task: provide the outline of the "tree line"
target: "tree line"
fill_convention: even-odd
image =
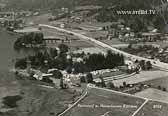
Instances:
[[[17,39],[14,43],[14,49],[19,49],[24,48],[28,45],[30,45],[32,47],[34,45],[38,45],[43,44],[43,40],[44,36],[42,33],[37,33],[31,32],[33,33],[25,34],[23,35],[18,38]]]
[[[18,68],[22,68],[22,69],[26,68],[27,62],[28,59],[31,63],[31,66],[35,68],[39,68],[44,71],[48,71],[47,70],[52,68],[56,68],[60,70],[65,70],[69,73],[83,73],[97,70],[104,69],[111,69],[115,67],[120,66],[124,64],[124,56],[119,54],[115,54],[110,51],[107,52],[107,55],[101,54],[84,54],[78,55],[82,60],[81,62],[75,61],[74,62],[72,57],[68,59],[67,56],[68,46],[64,45],[65,44],[61,44],[59,45],[60,53],[55,49],[53,48],[48,49],[43,52],[39,51],[34,55],[33,56],[29,56],[26,58],[18,59],[15,64],[15,67]]]
[[[112,53],[110,50],[108,51],[106,56],[102,54],[93,54],[89,56],[86,60],[86,65],[92,69],[90,70],[94,70],[107,69],[111,69],[117,67],[115,66],[120,66],[124,64],[124,56],[119,54],[116,54]]]

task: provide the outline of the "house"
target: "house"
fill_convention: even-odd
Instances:
[[[58,87],[60,86],[60,79],[58,79],[50,77],[50,80],[52,80],[55,86]]]
[[[78,73],[80,74],[71,74],[65,73],[63,74],[64,84],[68,85],[68,87],[72,88],[74,86],[80,86],[81,82],[80,78],[81,80],[81,77],[86,77],[86,74]]]
[[[63,40],[54,36],[44,36],[43,41],[45,42],[43,43],[50,44],[61,43],[62,41]]]
[[[122,69],[126,71],[126,70],[129,71],[136,71],[137,69],[137,71],[142,69],[140,68],[139,63],[136,63],[130,60],[125,60],[125,65],[127,66],[123,68],[122,66]]]
[[[109,28],[108,35],[109,37],[110,35],[110,40],[113,36],[114,38],[117,34],[117,30],[115,28],[111,28],[110,30]]]
[[[142,33],[142,38],[143,38],[147,41],[156,41],[160,39],[161,35],[161,33],[149,32],[146,32]]]
[[[38,80],[42,80],[44,78],[49,78],[53,76],[54,75],[50,73],[48,74],[40,72],[42,71],[37,70],[33,72],[36,73],[32,76]]]
[[[100,53],[106,55],[107,54],[106,51],[102,50],[104,49],[94,47],[91,47],[87,48],[83,48],[79,50],[73,51],[74,55],[75,54],[81,53],[80,54],[82,53],[89,54],[99,54]]]
[[[39,33],[40,31],[38,28],[28,27],[27,28],[14,30],[14,32],[22,34],[33,33],[31,32]]]

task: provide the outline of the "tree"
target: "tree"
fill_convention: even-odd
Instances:
[[[116,88],[115,87],[113,83],[112,82],[108,82],[107,84],[107,88],[112,89]]]
[[[145,71],[145,61],[143,60],[142,59],[139,63],[143,71],[144,69]]]
[[[167,91],[166,88],[163,88],[163,91]]]
[[[32,45],[41,44],[43,44],[43,34],[41,33],[32,33],[34,32],[31,33],[22,35],[21,37],[17,38],[17,39],[14,44],[14,48],[17,49],[23,48],[27,46],[25,45],[31,45],[32,48]]]
[[[64,84],[63,77],[61,77],[60,81],[60,85],[61,89],[64,89]]]
[[[131,42],[128,46],[128,49],[132,49],[132,44]]]
[[[83,75],[80,79],[81,84],[82,83],[86,83],[86,79]]]
[[[63,44],[61,44],[57,47],[60,49],[60,53],[63,54],[69,51],[67,50],[69,49],[67,45]]]
[[[161,90],[162,89],[161,86],[158,86],[158,89]]]
[[[86,76],[87,82],[89,83],[93,83],[93,77],[91,73],[88,73]]]
[[[147,61],[146,64],[146,69],[148,70],[152,69],[152,65],[150,61]]]
[[[26,69],[27,65],[26,59],[25,58],[23,59],[17,59],[17,60],[15,64],[15,68]]]
[[[102,87],[106,87],[105,81],[104,80],[102,76],[98,77],[100,78]]]
[[[53,59],[54,58],[58,55],[58,53],[57,49],[51,48],[50,49],[50,55]]]
[[[3,104],[10,108],[14,108],[17,107],[17,102],[23,98],[19,95],[15,95],[17,96],[8,96],[4,97],[2,103],[3,101]]]
[[[123,85],[125,88],[127,85],[127,84],[124,80]]]
[[[70,74],[71,72],[72,74],[72,66],[67,66],[66,68],[66,72]]]
[[[54,70],[52,73],[55,79],[56,78],[57,79],[61,79],[63,77],[62,73],[58,70]]]
[[[89,57],[85,59],[85,62],[86,66],[92,70],[94,70],[107,69],[107,68],[111,69],[117,66],[123,65],[124,63],[124,56],[119,54],[116,54],[112,53],[110,50],[108,51],[106,56],[103,55],[105,54],[92,54],[88,55]]]
[[[63,70],[67,67],[67,63],[66,56],[65,54],[60,54],[62,55],[58,55],[60,56],[53,60],[53,61],[51,65],[55,68],[60,69],[58,70]]]

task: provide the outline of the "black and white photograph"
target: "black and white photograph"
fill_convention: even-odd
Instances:
[[[0,116],[168,116],[168,0],[0,0]]]

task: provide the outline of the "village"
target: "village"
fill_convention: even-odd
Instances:
[[[129,19],[116,13],[115,6],[111,6],[107,7],[99,5],[85,5],[73,7],[75,8],[62,7],[55,9],[41,9],[17,10],[9,12],[0,12],[0,27],[8,33],[11,37],[15,36],[15,38],[11,44],[13,49],[17,54],[17,55],[9,60],[13,64],[8,71],[14,75],[14,81],[12,84],[19,84],[19,91],[16,96],[16,100],[13,100],[13,94],[6,97],[8,98],[1,101],[11,112],[22,112],[19,116],[23,115],[27,116],[32,113],[30,116],[40,115],[45,116],[94,116],[98,115],[105,116],[119,116],[124,112],[129,115],[134,116],[140,116],[142,114],[145,116],[149,113],[142,108],[147,106],[147,110],[153,108],[150,112],[159,113],[155,116],[166,116],[168,90],[167,81],[168,71],[168,48],[167,50],[168,35],[167,26],[164,30],[156,24],[160,23],[158,19],[149,21],[146,19],[151,19],[156,16],[147,16],[147,18],[142,20],[136,16]],[[2,111],[0,103],[0,115],[6,116],[6,109],[2,104]],[[160,105],[156,112],[154,109],[156,104]],[[119,110],[115,109],[114,105],[120,106]],[[54,104],[55,107],[48,109],[51,104]],[[15,105],[11,107],[9,103],[10,101]],[[33,108],[33,103],[35,103],[36,112]],[[47,98],[47,94],[52,97]],[[105,107],[105,106],[109,107],[109,111]],[[27,101],[29,105],[25,105]],[[46,111],[42,104],[46,107]],[[163,109],[159,107],[164,107]]]

